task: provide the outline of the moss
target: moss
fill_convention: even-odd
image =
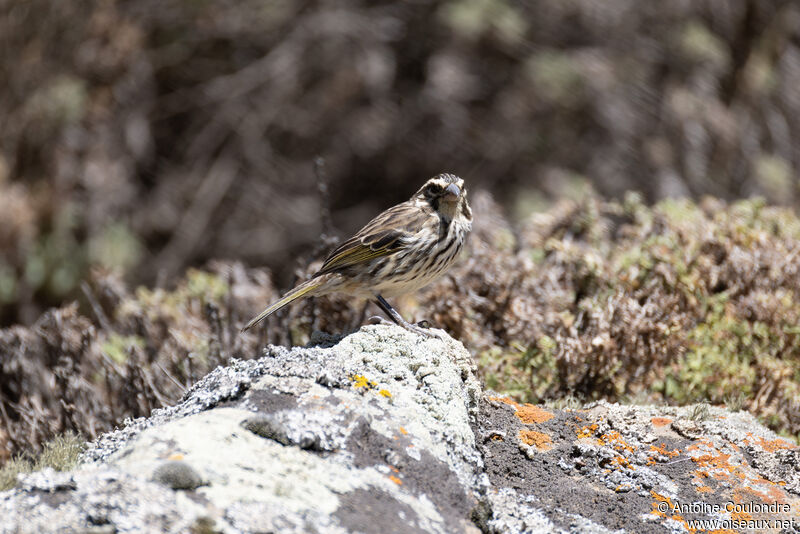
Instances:
[[[102,351],[117,363],[121,364],[126,362],[128,358],[128,352],[135,348],[144,348],[145,344],[143,339],[138,336],[124,336],[117,334],[112,334],[102,345]]]
[[[194,269],[189,269],[185,277],[172,292],[161,288],[151,289],[143,287],[136,288],[135,299],[126,303],[123,312],[128,313],[136,313],[142,309],[151,319],[156,319],[160,316],[167,316],[171,319],[176,320],[185,315],[191,310],[201,309],[207,303],[218,303],[230,291],[227,283],[220,274]]]
[[[478,355],[478,365],[487,389],[525,401],[530,398],[530,389],[527,374],[520,364],[521,353],[518,349],[504,350],[499,347],[493,347]]]
[[[185,285],[182,288],[186,298],[196,298],[203,302],[219,300],[228,293],[229,287],[219,274],[190,268],[187,272]]]
[[[91,238],[88,244],[88,254],[91,262],[109,269],[117,269],[123,272],[127,272],[139,263],[143,252],[141,243],[135,235],[126,224],[118,222],[109,225],[98,235]]]

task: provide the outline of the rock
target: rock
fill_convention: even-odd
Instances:
[[[599,402],[579,410],[550,410],[481,392],[469,352],[451,338],[422,339],[395,326],[368,326],[344,338],[317,336],[318,346],[303,348],[268,347],[263,358],[216,369],[192,388],[177,406],[155,411],[150,418],[135,420],[91,443],[79,468],[67,473],[44,471],[21,476],[16,488],[0,494],[0,533],[61,531],[90,532],[432,532],[436,533],[609,532],[679,532],[692,529],[692,519],[760,519],[767,516],[759,511],[676,511],[675,505],[778,502],[799,510],[797,448],[757,424],[750,415],[711,408],[700,421],[692,408],[620,406]],[[768,517],[792,519],[783,509]]]
[[[598,402],[577,410],[546,410],[502,397],[484,395],[476,428],[483,435],[494,436],[479,443],[491,489],[486,496],[492,511],[485,530],[492,533],[551,532],[694,532],[691,529],[745,531],[730,521],[750,521],[751,532],[760,521],[794,521],[794,533],[800,526],[796,514],[800,507],[800,493],[796,485],[800,465],[788,457],[797,455],[798,447],[759,425],[752,415],[711,407],[703,420],[693,420],[699,410],[693,408],[630,406]],[[697,509],[703,502],[722,509],[713,512]],[[538,439],[530,445],[530,433],[547,436],[550,440]],[[716,521],[704,527],[694,524],[695,519]],[[752,511],[778,503],[780,510]]]

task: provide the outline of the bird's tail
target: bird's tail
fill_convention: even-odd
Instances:
[[[322,285],[324,281],[317,278],[313,278],[299,285],[290,291],[279,300],[268,307],[258,315],[251,320],[248,324],[241,329],[241,333],[246,331],[259,323],[271,314],[289,304],[297,299],[307,295]]]

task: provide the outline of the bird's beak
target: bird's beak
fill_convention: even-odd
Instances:
[[[454,184],[449,184],[445,189],[444,193],[444,197],[448,200],[455,200],[459,197],[461,192],[458,186]]]

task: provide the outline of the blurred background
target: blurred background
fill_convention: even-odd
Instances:
[[[523,401],[573,407],[591,399],[656,404],[713,403],[750,411],[771,428],[797,441],[800,431],[800,4],[797,0],[561,0],[555,1],[467,0],[382,2],[373,0],[0,0],[0,467],[0,490],[16,483],[17,455],[38,452],[48,440],[73,433],[90,440],[125,420],[177,402],[186,390],[217,365],[261,355],[264,344],[304,345],[318,332],[357,330],[368,310],[345,294],[308,300],[274,314],[258,329],[239,335],[241,324],[314,268],[313,262],[383,209],[409,198],[428,177],[444,171],[465,178],[476,220],[466,253],[448,274],[423,291],[392,302],[409,320],[429,319],[466,345],[487,388]]]
[[[120,271],[130,284],[168,285],[189,266],[205,264],[211,258],[243,260],[247,265],[270,267],[280,288],[290,285],[298,259],[318,253],[321,233],[341,235],[354,231],[382,209],[409,197],[427,177],[445,170],[462,175],[472,191],[487,189],[509,215],[520,218],[587,184],[606,198],[619,198],[627,190],[639,191],[645,200],[710,194],[727,200],[761,194],[770,202],[798,207],[800,155],[800,3],[787,0],[674,0],[667,2],[564,0],[553,2],[470,0],[385,2],[346,0],[106,0],[102,1],[0,0],[0,267],[0,325],[31,324],[48,307],[73,299],[92,265]],[[323,193],[313,167],[316,155],[324,158],[328,194]]]

